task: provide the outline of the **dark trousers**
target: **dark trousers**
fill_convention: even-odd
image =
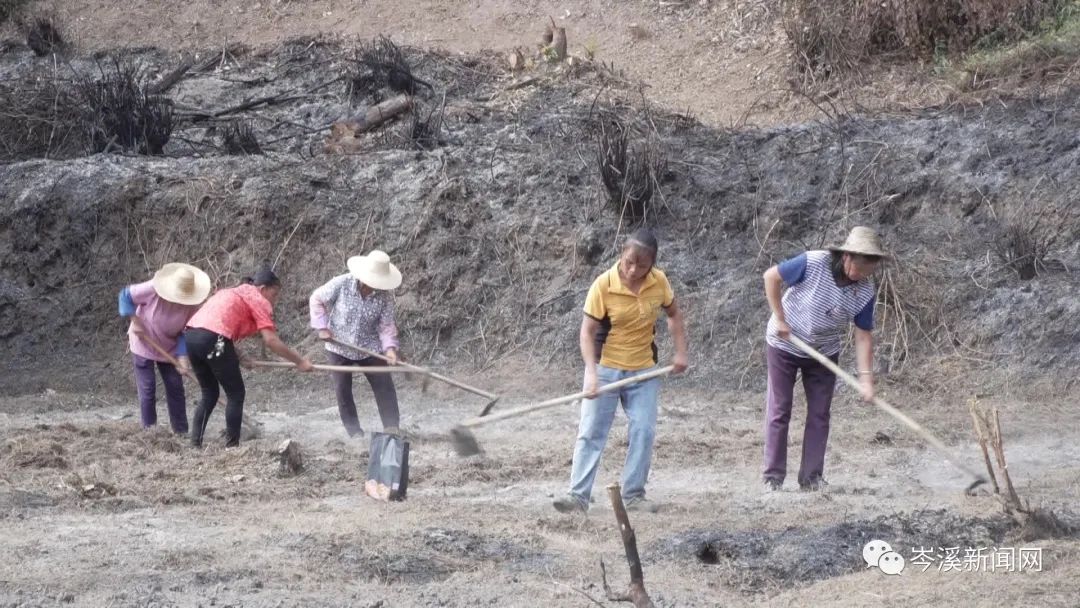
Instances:
[[[141,415],[141,424],[146,429],[157,424],[155,363],[162,379],[172,431],[181,434],[188,432],[188,426],[183,379],[173,364],[144,358],[138,355],[132,354],[133,364]]]
[[[200,403],[194,415],[191,436],[193,445],[201,446],[208,419],[218,401],[220,394],[219,384],[224,390],[227,398],[225,415],[226,421],[226,448],[239,444],[245,394],[245,387],[240,368],[239,359],[232,341],[211,331],[200,329],[190,329],[185,332],[189,356],[193,371],[199,382],[202,394]]]
[[[792,409],[794,388],[797,373],[801,371],[803,385],[807,402],[807,414],[803,440],[801,465],[798,480],[801,486],[822,478],[830,424],[830,409],[836,381],[835,375],[814,359],[799,357],[767,345],[766,352],[768,379],[765,420],[764,477],[782,482],[786,474],[788,428]],[[832,360],[836,361],[838,357],[833,355]]]
[[[398,427],[400,421],[396,390],[391,374],[364,374],[372,389],[383,427]],[[331,372],[336,394],[339,412],[342,422],[350,436],[364,433],[359,423],[357,412],[352,390],[353,374],[345,372]],[[357,360],[349,358],[327,351],[328,358],[333,365],[347,365],[363,367],[386,365],[382,361],[373,357]]]

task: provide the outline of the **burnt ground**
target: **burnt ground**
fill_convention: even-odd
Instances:
[[[839,238],[855,223],[879,227],[896,256],[879,310],[881,391],[978,467],[965,404],[971,397],[1001,407],[1011,466],[1026,497],[1064,513],[1076,501],[1075,396],[1078,235],[1073,217],[1080,113],[1068,96],[868,117],[828,106],[818,122],[769,129],[717,130],[645,105],[635,86],[598,65],[539,67],[513,81],[491,55],[460,56],[408,50],[418,74],[437,88],[422,100],[424,114],[446,102],[441,143],[428,151],[408,144],[405,120],[371,134],[357,155],[321,154],[324,127],[372,100],[351,98],[344,80],[350,49],[308,38],[268,52],[234,54],[225,67],[193,75],[168,92],[185,119],[161,156],[83,155],[72,148],[56,159],[12,158],[0,168],[0,429],[0,520],[6,550],[20,559],[0,569],[0,600],[10,605],[520,605],[588,605],[580,590],[599,599],[598,559],[603,556],[616,586],[626,577],[614,524],[598,491],[596,513],[585,521],[558,516],[547,503],[565,484],[576,417],[562,409],[478,432],[487,456],[465,462],[453,456],[442,433],[481,405],[441,387],[423,395],[412,384],[402,393],[406,427],[416,435],[411,496],[404,504],[378,504],[359,493],[365,445],[344,440],[324,378],[265,372],[251,377],[251,406],[264,423],[263,436],[234,451],[195,452],[164,433],[138,433],[115,291],[168,260],[185,259],[206,268],[219,286],[232,284],[261,259],[276,260],[287,289],[277,312],[284,339],[317,353],[304,321],[309,290],[340,271],[346,256],[378,246],[388,251],[407,277],[397,299],[405,350],[416,362],[444,369],[506,395],[501,407],[574,390],[578,306],[591,277],[612,263],[616,234],[630,228],[604,200],[595,165],[595,134],[615,115],[660,141],[668,156],[660,200],[647,220],[662,238],[660,261],[689,315],[693,373],[666,388],[651,492],[666,510],[636,519],[650,588],[660,605],[862,605],[872,596],[923,604],[949,597],[932,574],[888,578],[860,567],[857,544],[870,533],[891,533],[895,542],[1012,542],[991,497],[962,497],[963,480],[896,424],[840,392],[830,453],[831,491],[762,496],[757,487],[764,308],[759,274],[786,255]],[[1074,539],[1035,539],[1046,549],[1046,572],[947,579],[949,591],[973,604],[1068,605],[1078,547]],[[191,114],[281,93],[298,98],[245,112],[266,154],[233,157],[221,150],[220,121],[191,120]],[[1043,214],[1035,236],[1057,235],[1034,279],[1025,280],[998,254],[1011,229]],[[270,453],[286,435],[304,445],[307,471],[297,478],[279,478]],[[45,61],[15,48],[0,61],[7,83],[49,72]],[[178,62],[178,56],[147,48],[130,57],[161,73]],[[614,431],[603,481],[615,480],[624,434]],[[87,74],[94,59],[81,56],[69,68]]]

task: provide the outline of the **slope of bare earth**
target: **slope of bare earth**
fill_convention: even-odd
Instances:
[[[462,3],[439,0],[193,0],[186,2],[135,0],[121,3],[98,0],[81,0],[74,2],[39,3],[64,19],[78,45],[87,50],[153,46],[176,50],[201,50],[238,43],[266,49],[301,36],[332,36],[370,38],[386,34],[401,44],[466,53],[491,50],[503,53],[519,47],[527,56],[535,52],[548,20],[567,28],[570,54],[583,56],[591,53],[645,85],[648,97],[673,111],[688,112],[710,125],[792,123],[817,115],[814,104],[790,90],[789,54],[778,0],[570,0],[555,2],[532,0],[474,0]],[[868,68],[873,78],[844,86],[844,96],[867,106],[897,108],[943,103],[955,96],[955,88],[920,66],[893,65]]]

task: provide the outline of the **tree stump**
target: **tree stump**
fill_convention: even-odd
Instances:
[[[300,473],[303,469],[303,462],[299,444],[291,439],[286,439],[278,447],[277,452],[279,459],[279,472],[285,476],[292,476]]]

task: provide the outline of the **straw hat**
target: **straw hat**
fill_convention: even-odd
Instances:
[[[212,287],[210,279],[206,273],[194,266],[183,263],[168,263],[156,272],[152,280],[152,285],[158,296],[170,302],[185,305],[199,305],[209,296]]]
[[[353,256],[347,260],[347,266],[352,276],[366,285],[378,290],[391,290],[397,288],[402,283],[402,276],[397,267],[390,263],[389,257],[385,252],[378,250],[372,250],[367,256]]]
[[[872,256],[876,256],[884,258],[888,256],[884,250],[881,240],[878,234],[870,228],[861,226],[855,226],[851,231],[843,244],[829,247],[829,251],[840,252],[846,252],[856,254]]]

